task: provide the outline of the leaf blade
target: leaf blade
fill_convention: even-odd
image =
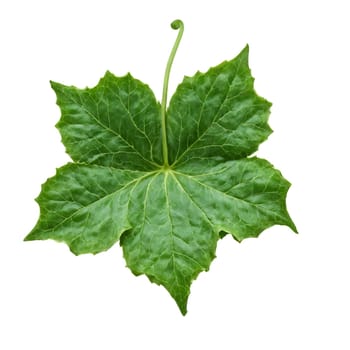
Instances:
[[[174,177],[170,174],[159,174],[148,183],[147,190],[135,189],[134,198],[131,203],[137,203],[143,208],[131,208],[130,221],[134,228],[122,236],[121,243],[127,265],[135,275],[144,274],[154,283],[163,285],[175,300],[184,315],[187,311],[187,302],[191,284],[201,271],[207,271],[215,255],[216,243],[219,237],[212,229],[209,223],[200,211],[192,205],[179,189]],[[143,201],[139,198],[146,193],[150,196]],[[143,219],[136,215],[141,211],[145,213]],[[141,228],[139,222],[143,222]]]
[[[52,239],[66,243],[74,254],[91,253],[95,254],[107,250],[118,241],[122,233],[130,228],[125,207],[128,200],[128,188],[146,174],[138,171],[120,170],[93,165],[74,164],[70,163],[58,169],[55,176],[51,178],[42,186],[42,190],[37,200],[40,207],[40,218],[31,232],[26,236],[25,240]]]
[[[159,167],[162,161],[160,125],[160,107],[149,87],[141,82],[135,79],[129,74],[120,78],[115,76],[108,71],[94,88],[78,89],[72,86],[67,86],[54,82],[50,83],[57,96],[57,101],[62,113],[61,118],[57,125],[67,152],[75,162],[94,164],[111,167],[141,170],[149,170]]]
[[[197,72],[193,77],[186,77],[178,87],[170,102],[168,110],[168,130],[169,156],[172,164],[176,166],[197,157],[206,158],[216,157],[223,161],[237,159],[245,157],[256,151],[260,143],[267,139],[271,131],[267,123],[271,103],[256,94],[253,85],[254,80],[251,75],[248,63],[249,49],[247,45],[236,58],[212,68],[206,73]]]
[[[196,203],[207,203],[208,207],[204,210],[215,227],[222,231],[231,233],[236,240],[241,241],[246,238],[256,237],[264,230],[273,225],[284,225],[289,227],[296,233],[296,228],[287,211],[286,204],[286,197],[290,184],[270,163],[265,160],[253,157],[221,163],[213,167],[205,173],[202,172],[205,165],[198,163],[198,170],[193,164],[180,167],[177,171],[179,181]]]

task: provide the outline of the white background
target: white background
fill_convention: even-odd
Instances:
[[[5,0],[0,4],[0,128],[1,156],[0,307],[0,349],[11,350],[102,349],[229,349],[250,350],[327,349],[350,350],[350,283],[349,181],[350,15],[346,1],[248,1],[190,1],[135,1],[71,1]],[[249,239],[240,244],[228,237],[218,243],[217,256],[208,273],[202,273],[193,284],[186,317],[182,316],[165,290],[149,282],[145,276],[135,278],[126,267],[119,245],[100,255],[73,256],[65,245],[50,241],[23,243],[23,237],[33,228],[40,211],[34,199],[39,193],[41,184],[69,159],[54,126],[60,115],[49,80],[80,87],[94,86],[107,69],[120,76],[130,71],[137,78],[149,84],[160,100],[165,63],[177,33],[170,29],[169,23],[179,17],[185,22],[185,32],[171,75],[170,96],[184,75],[193,75],[196,70],[204,71],[226,59],[232,59],[248,42],[250,46],[250,62],[258,93],[274,103],[270,120],[274,133],[259,149],[258,155],[271,161],[293,183],[286,202],[300,234],[295,236],[287,227],[276,226],[267,230],[257,239]]]

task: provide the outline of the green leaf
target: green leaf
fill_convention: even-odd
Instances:
[[[164,286],[175,300],[182,313],[186,315],[191,283],[201,271],[207,271],[215,255],[217,240],[228,234],[238,241],[251,237],[256,237],[264,230],[273,225],[286,225],[296,232],[296,228],[287,211],[285,201],[290,184],[268,161],[250,156],[271,132],[267,120],[271,104],[256,94],[248,65],[248,46],[236,58],[212,68],[206,73],[197,73],[192,77],[186,77],[173,96],[167,111],[164,107],[166,89],[161,107],[148,86],[135,79],[129,74],[120,78],[108,72],[94,88],[83,89],[52,83],[62,115],[57,125],[68,153],[74,161],[58,169],[55,175],[46,181],[37,200],[40,207],[40,219],[25,240],[39,240],[52,239],[66,243],[74,254],[97,253],[107,250],[119,241],[122,246],[127,265],[135,275],[145,274],[152,282]],[[173,56],[171,56],[167,68],[167,82]],[[182,22],[177,22],[176,29],[181,28]]]

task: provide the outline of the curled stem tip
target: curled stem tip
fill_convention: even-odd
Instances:
[[[176,20],[174,20],[171,24],[171,28],[175,30],[177,30],[184,27],[184,25],[182,21],[178,19]]]

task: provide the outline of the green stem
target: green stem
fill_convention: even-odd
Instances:
[[[171,23],[172,29],[179,30],[177,37],[169,57],[166,68],[164,78],[162,99],[161,106],[161,114],[162,136],[162,143],[163,153],[164,167],[167,168],[169,167],[168,154],[167,138],[166,123],[167,95],[168,91],[168,86],[170,73],[173,61],[181,40],[183,34],[184,28],[184,23],[180,20],[176,20]]]

